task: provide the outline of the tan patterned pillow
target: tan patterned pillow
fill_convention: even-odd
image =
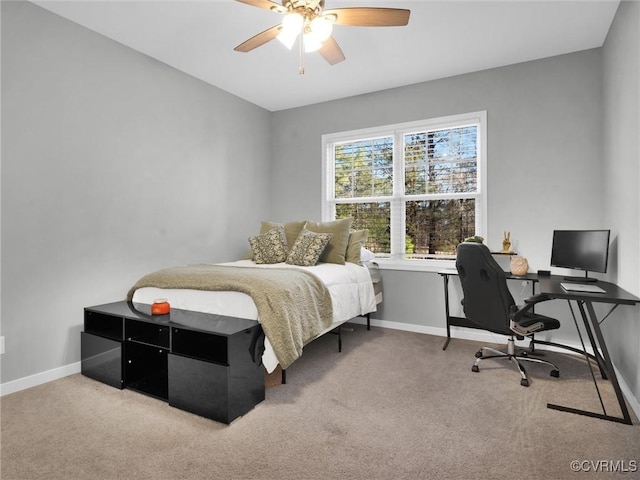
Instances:
[[[311,266],[316,265],[321,255],[332,237],[332,233],[314,233],[304,228],[296,240],[287,257],[286,262],[290,264],[302,266]]]
[[[270,230],[265,233],[249,238],[249,242],[253,253],[254,260],[256,264],[271,264],[284,262],[287,258],[288,250],[284,226],[280,226]]]
[[[302,229],[305,225],[306,221],[295,221],[284,223],[280,223],[269,221],[262,221],[259,234],[263,234],[276,227],[280,226],[284,227],[287,243],[288,250],[292,247]],[[251,249],[244,255],[243,259],[253,259],[253,253]]]
[[[299,235],[306,223],[306,221],[295,221],[284,223],[280,223],[268,221],[261,222],[260,234],[266,233],[267,231],[279,226],[283,226],[285,231],[288,248],[290,250]]]

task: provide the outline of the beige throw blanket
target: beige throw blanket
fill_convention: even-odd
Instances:
[[[144,287],[153,287],[169,289],[183,289],[242,292],[251,296],[257,308],[260,322],[264,332],[271,343],[280,364],[284,370],[301,355],[303,346],[331,325],[333,320],[332,303],[329,290],[317,277],[306,271],[291,268],[271,269],[200,264],[163,269],[144,276],[128,291],[127,300],[131,300],[136,289]]]

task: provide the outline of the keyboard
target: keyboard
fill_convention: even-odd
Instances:
[[[561,283],[562,288],[567,291],[570,291],[586,293],[606,293],[606,291],[597,285],[585,284],[565,283]]]

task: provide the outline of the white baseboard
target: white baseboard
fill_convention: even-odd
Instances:
[[[68,365],[5,383],[0,384],[0,396],[6,395],[81,372],[81,361]],[[371,319],[370,324],[377,327],[446,337],[446,328],[426,326],[382,320]],[[504,343],[504,337],[480,330],[474,329],[451,327],[451,338],[491,343]],[[614,366],[620,387],[631,408],[639,419],[640,417],[640,403],[634,395],[617,368]],[[551,346],[544,346],[545,349],[568,353],[572,352]],[[366,324],[366,319],[359,317],[350,321],[359,324]],[[569,344],[570,346],[581,350],[581,346]]]
[[[0,384],[0,396],[6,395],[39,385],[68,376],[77,373],[81,372],[81,361],[68,365],[25,377],[12,381]]]

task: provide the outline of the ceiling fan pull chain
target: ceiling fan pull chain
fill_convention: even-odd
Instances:
[[[304,27],[303,27],[302,31],[299,38],[300,38],[299,45],[299,66],[298,71],[299,75],[304,75],[305,71],[304,64],[304,36],[303,31],[304,33]]]

